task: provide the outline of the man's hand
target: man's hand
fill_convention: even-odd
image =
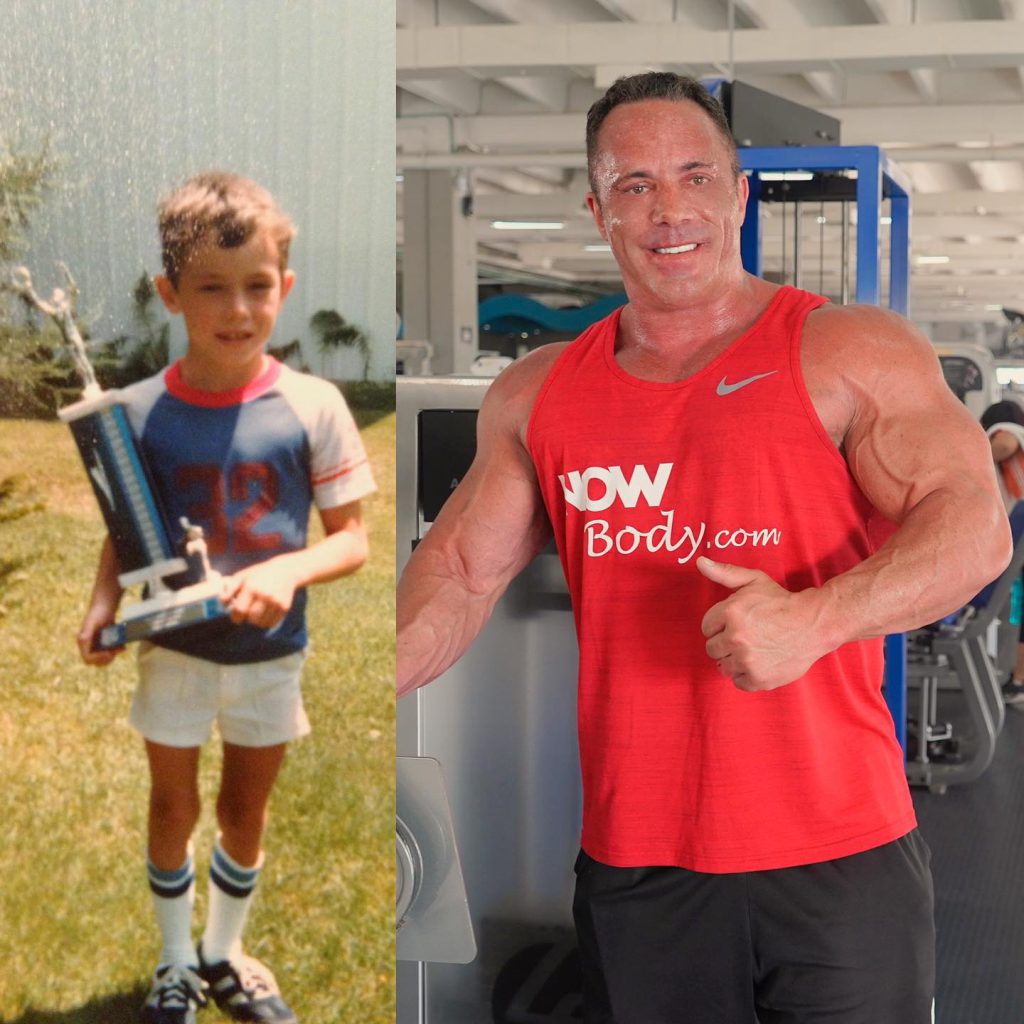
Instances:
[[[105,604],[93,604],[88,610],[80,627],[76,640],[81,657],[86,664],[98,667],[103,667],[111,663],[126,648],[122,647],[107,650],[94,650],[93,646],[101,630],[115,621],[116,606],[112,608]]]
[[[715,562],[703,556],[696,561],[697,568],[708,579],[732,589],[733,594],[709,609],[702,621],[702,633],[707,638],[706,650],[723,674],[732,679],[737,688],[750,692],[775,689],[801,678],[816,660],[826,652],[814,630],[814,614],[805,595],[812,592],[794,593],[786,590],[761,571]]]
[[[246,623],[264,629],[270,629],[279,624],[291,607],[299,581],[285,559],[272,559],[265,562],[251,566],[225,578],[220,595],[222,601],[229,610],[231,620],[237,624]]]

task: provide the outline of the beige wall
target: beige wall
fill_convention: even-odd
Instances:
[[[82,309],[97,338],[131,329],[130,289],[142,270],[159,270],[154,207],[157,195],[193,172],[216,166],[251,175],[272,190],[299,226],[292,262],[299,280],[279,323],[278,341],[303,338],[310,368],[335,378],[361,377],[361,360],[348,351],[324,363],[313,344],[307,321],[318,308],[333,308],[371,334],[373,349],[371,378],[390,379],[394,370],[394,5],[386,0],[218,0],[212,4],[181,0],[0,0],[0,140],[32,143],[48,136],[61,165],[57,189],[36,218],[29,261],[41,292],[55,282],[54,260],[62,258],[70,265],[82,289]],[[176,327],[175,344],[179,352],[184,336]]]

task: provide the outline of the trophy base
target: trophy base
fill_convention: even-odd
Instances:
[[[219,598],[222,582],[219,576],[177,591],[166,591],[155,597],[130,607],[124,620],[103,628],[95,644],[95,650],[110,650],[131,642],[140,641],[190,625],[222,617],[229,614]]]

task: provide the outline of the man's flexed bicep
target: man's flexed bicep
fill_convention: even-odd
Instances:
[[[525,440],[526,426],[539,388],[563,345],[538,350],[504,371],[489,388],[478,418],[476,456],[469,471],[445,504],[432,527],[414,551],[398,584],[396,676],[399,697],[438,676],[462,655],[484,626],[495,604],[510,582],[550,540],[551,530]]]
[[[853,476],[871,504],[896,525],[896,531],[874,556],[822,587],[826,608],[823,621],[831,620],[839,642],[916,628],[960,606],[1003,569],[1009,557],[1009,533],[983,431],[945,385],[932,346],[910,324],[887,311],[857,307],[827,311],[827,330],[811,337],[819,343],[817,373],[830,373],[835,390],[847,393],[851,415],[842,436],[842,449]]]

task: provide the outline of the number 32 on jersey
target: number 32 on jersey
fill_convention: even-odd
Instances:
[[[179,468],[175,477],[176,486],[188,500],[188,518],[204,527],[209,555],[244,554],[281,549],[282,535],[277,532],[260,532],[257,525],[270,512],[277,508],[279,489],[277,473],[271,465],[258,462],[240,462],[230,467],[226,474],[221,466],[213,464],[193,464]]]

